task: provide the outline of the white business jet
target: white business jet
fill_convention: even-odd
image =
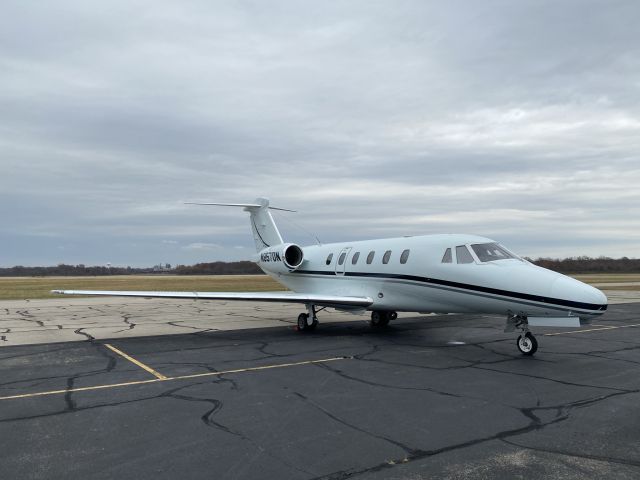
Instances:
[[[397,311],[410,312],[498,314],[507,316],[505,332],[520,330],[516,345],[523,355],[533,355],[537,349],[537,340],[528,328],[537,326],[558,327],[576,327],[607,310],[607,298],[601,291],[567,276],[536,266],[521,258],[493,240],[479,236],[452,234],[417,236],[304,246],[283,242],[269,209],[291,211],[270,206],[268,199],[258,198],[254,204],[203,203],[197,205],[217,205],[241,207],[249,213],[257,254],[255,261],[263,271],[288,288],[292,292],[167,292],[131,291],[54,290],[53,293],[68,294],[258,301],[305,304],[307,312],[298,316],[298,331],[305,332],[314,330],[318,324],[317,313],[327,307],[355,313],[371,311],[371,327],[381,328],[397,318]]]

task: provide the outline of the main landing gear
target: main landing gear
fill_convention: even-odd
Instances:
[[[315,305],[309,304],[307,306],[308,313],[302,313],[298,316],[297,323],[298,331],[304,332],[308,332],[314,330],[317,326],[319,322],[316,315],[318,311],[322,311],[325,307],[324,307],[317,311],[315,308]]]
[[[388,325],[389,321],[397,319],[397,313],[394,311],[372,311],[371,315],[371,319],[370,323],[372,327],[383,327]]]
[[[307,306],[307,313],[300,313],[297,320],[297,329],[301,332],[308,332],[312,331],[317,327],[318,323],[317,313],[325,309],[327,307],[323,307],[317,310],[315,305],[309,304]],[[388,325],[389,321],[395,320],[398,314],[394,311],[372,311],[370,323],[372,327],[384,327]]]
[[[519,315],[510,315],[507,319],[507,324],[504,331],[509,332],[513,331],[517,328],[521,330],[522,334],[518,336],[516,343],[518,349],[523,355],[528,356],[534,355],[538,347],[538,343],[534,335],[529,331],[527,318]]]

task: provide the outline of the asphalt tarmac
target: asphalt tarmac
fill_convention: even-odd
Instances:
[[[372,330],[361,316],[351,321],[322,321],[335,317],[320,314],[321,326],[313,333],[298,333],[289,318],[266,328],[245,328],[164,335],[99,338],[89,334],[80,340],[0,347],[0,479],[267,479],[576,478],[640,478],[640,303],[613,305],[595,324],[572,331],[541,329],[535,331],[540,346],[535,358],[521,356],[515,347],[515,334],[503,334],[504,318],[466,315],[404,316],[385,329]]]

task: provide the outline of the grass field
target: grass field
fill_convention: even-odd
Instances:
[[[581,281],[588,283],[612,283],[635,282],[640,282],[640,274],[584,274],[570,275]]]
[[[125,275],[123,276],[71,277],[12,277],[0,278],[0,300],[33,299],[60,297],[59,295],[52,295],[49,290],[58,289],[131,290],[184,291],[267,291],[286,290],[270,277],[265,275],[227,275],[213,276],[209,275],[195,276],[151,275]]]
[[[640,274],[592,274],[588,275],[574,275],[574,277],[583,282],[595,285],[602,290],[607,291],[640,291],[640,285],[636,284],[640,282]],[[618,285],[627,283],[630,285]],[[614,285],[606,285],[608,284],[616,284]]]
[[[214,276],[210,275],[194,276],[154,275],[127,275],[121,276],[75,277],[0,277],[0,300],[36,299],[60,297],[50,294],[50,290],[57,289],[135,290],[180,291],[270,291],[285,290],[285,288],[270,277],[265,275],[226,275]],[[595,284],[640,282],[640,274],[602,274],[600,275],[576,275],[575,277],[582,281]],[[640,285],[619,286],[603,287],[604,290],[625,290],[636,291],[640,290]]]

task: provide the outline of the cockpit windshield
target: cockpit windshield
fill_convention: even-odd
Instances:
[[[520,259],[503,247],[496,243],[487,243],[485,244],[472,244],[471,247],[481,262],[487,262],[508,259]]]

